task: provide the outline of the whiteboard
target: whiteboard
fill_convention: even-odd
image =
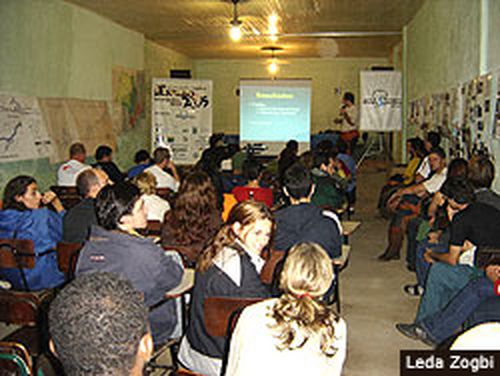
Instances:
[[[360,74],[360,93],[361,97],[360,104],[360,130],[365,131],[388,132],[402,130],[402,87],[401,72],[397,71],[362,71]]]

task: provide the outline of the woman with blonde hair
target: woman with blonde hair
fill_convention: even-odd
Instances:
[[[142,172],[132,180],[133,184],[136,185],[140,192],[146,211],[148,221],[158,221],[162,222],[166,212],[170,211],[170,206],[168,202],[160,197],[156,194],[157,179],[151,172]]]
[[[264,298],[269,297],[269,292],[260,279],[260,274],[264,261],[260,256],[262,252],[270,243],[274,226],[274,220],[271,213],[263,203],[254,201],[245,201],[238,204],[231,210],[228,219],[203,252],[197,263],[197,269],[190,310],[190,320],[186,334],[181,343],[178,358],[183,365],[193,371],[207,375],[219,375],[223,356],[226,345],[226,337],[213,337],[208,334],[205,324],[204,311],[204,303],[206,298],[218,296],[241,298],[251,297]]]
[[[307,374],[335,376],[341,374],[346,352],[346,324],[333,310],[322,302],[322,297],[331,285],[334,275],[331,260],[323,248],[315,243],[299,243],[290,250],[281,275],[280,286],[284,293],[280,298],[266,300],[248,307],[242,313],[232,337],[227,371],[227,375],[303,375]]]

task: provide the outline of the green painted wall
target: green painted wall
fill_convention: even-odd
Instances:
[[[47,97],[67,97],[110,101],[112,97],[112,66],[118,66],[145,71],[147,90],[149,94],[150,76],[168,74],[170,67],[191,68],[187,58],[168,49],[146,41],[142,34],[132,31],[98,15],[60,0],[0,0],[0,51],[0,93]],[[0,191],[11,177],[22,174],[34,175],[42,188],[46,189],[55,182],[57,166],[49,163],[48,158],[21,162],[0,164]],[[147,120],[144,125],[119,135],[115,160],[124,170],[132,165],[133,152],[141,147],[150,148],[149,103],[146,102]]]
[[[312,78],[312,133],[327,129],[332,125],[331,120],[337,116],[341,101],[341,94],[336,95],[334,89],[338,87],[343,91],[352,91],[359,98],[359,71],[369,68],[373,65],[388,65],[388,59],[375,58],[357,59],[340,59],[291,59],[281,66],[277,78]],[[196,79],[213,79],[214,89],[213,131],[218,132],[223,132],[231,134],[239,134],[239,100],[235,93],[239,83],[240,78],[269,78],[265,65],[266,59],[253,60],[195,60]]]
[[[480,63],[483,58],[486,62],[484,67],[486,72],[495,72],[500,66],[500,2],[496,0],[428,0],[407,27],[407,59],[408,101],[425,95],[441,92],[460,83],[465,82],[481,74]],[[497,176],[500,175],[500,144],[496,139],[493,143],[493,153],[495,157],[497,168]],[[481,41],[482,33],[487,33],[485,50],[481,52]],[[481,20],[481,6],[486,6],[485,12],[487,20]],[[494,183],[495,190],[500,191],[500,177]]]
[[[435,93],[473,78],[479,74],[480,9],[481,0],[427,0],[408,26],[408,99],[411,100],[430,93]]]

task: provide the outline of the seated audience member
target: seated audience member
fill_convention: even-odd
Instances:
[[[27,176],[19,176],[10,180],[5,187],[3,201],[3,208],[0,212],[0,238],[7,238],[28,239],[33,241],[36,257],[34,269],[22,269],[29,290],[39,290],[58,286],[64,282],[64,274],[59,271],[56,256],[54,249],[62,237],[62,219],[64,212],[63,206],[55,194],[51,191],[41,194],[34,178]],[[25,289],[21,272],[17,269],[0,269],[1,278],[9,281],[14,289]],[[42,204],[46,205],[51,204],[55,212],[46,208],[41,208]]]
[[[494,207],[498,210],[500,210],[500,196],[490,188],[495,177],[495,165],[485,156],[475,156],[469,161],[468,172],[468,178],[474,189],[475,196],[477,201]]]
[[[421,320],[412,324],[397,324],[396,327],[401,333],[413,339],[418,339],[426,343],[434,346],[442,343],[460,329],[478,307],[482,303],[489,299],[499,299],[495,292],[494,283],[500,279],[500,265],[488,265],[485,269],[485,274],[475,279],[470,280],[461,291],[456,294],[450,302],[442,309],[432,314],[425,317]],[[500,312],[498,312],[495,319],[500,320]]]
[[[86,154],[85,146],[81,143],[75,143],[70,146],[69,154],[70,152],[70,159],[59,167],[57,174],[57,186],[76,186],[76,179],[79,173],[85,169],[91,168],[91,166],[85,164]]]
[[[288,250],[294,245],[301,242],[315,242],[322,246],[327,252],[331,258],[339,257],[341,253],[342,237],[342,233],[340,221],[335,213],[327,210],[323,210],[315,205],[311,204],[311,199],[315,189],[310,172],[306,168],[299,164],[295,164],[288,169],[284,176],[284,185],[283,190],[285,195],[289,197],[291,205],[277,211],[275,215],[277,227],[275,241],[274,245],[276,249],[283,250]]]
[[[227,374],[237,376],[270,374],[291,375],[323,375],[340,376],[346,353],[346,324],[333,310],[322,302],[321,298],[329,288],[334,278],[332,264],[326,252],[319,246],[313,243],[301,243],[291,248],[281,275],[281,288],[284,294],[276,299],[270,299],[250,306],[245,309],[238,320],[235,330],[231,338]]]
[[[207,242],[215,236],[221,224],[221,213],[217,206],[216,192],[209,176],[205,173],[201,171],[194,171],[186,176],[182,182],[176,199],[171,210],[166,215],[162,225],[161,244],[166,249],[170,246],[183,246],[188,247],[192,250],[193,254],[191,258],[196,260],[198,256],[205,247]]]
[[[348,210],[352,213],[354,212],[354,207],[356,200],[356,184],[357,178],[356,167],[356,163],[353,157],[348,152],[348,146],[343,140],[339,140],[337,144],[338,153],[336,158],[340,161],[346,166],[349,171],[350,178],[347,185],[346,190],[349,208]]]
[[[384,253],[377,258],[381,261],[387,261],[399,259],[403,240],[408,220],[419,214],[421,199],[429,196],[439,191],[447,176],[446,159],[444,151],[440,148],[436,148],[431,151],[429,155],[429,161],[433,175],[428,179],[420,183],[415,184],[405,188],[398,189],[393,195],[388,204],[397,208],[389,226],[388,239],[388,245]]]
[[[136,153],[134,158],[134,162],[136,165],[130,169],[129,170],[127,174],[128,179],[131,179],[143,172],[146,169],[152,165],[151,157],[147,151],[143,149],[141,149]]]
[[[294,140],[287,141],[286,148],[281,151],[278,160],[278,173],[279,181],[282,182],[285,171],[291,166],[298,161],[298,142]]]
[[[143,172],[134,178],[132,182],[138,187],[141,194],[141,198],[143,199],[148,221],[163,221],[166,212],[170,211],[170,206],[169,202],[156,195],[156,188],[157,184],[155,176],[149,172]]]
[[[312,170],[314,167],[314,153],[310,150],[304,152],[299,156],[298,161],[300,163],[309,170]]]
[[[474,194],[467,182],[460,181],[460,177],[449,180],[443,192],[448,202],[447,211],[451,220],[450,229],[450,238],[448,252],[440,253],[428,248],[423,255],[423,259],[433,266],[429,269],[425,285],[425,290],[421,299],[416,318],[414,323],[419,323],[425,318],[438,312],[446,306],[457,293],[465,287],[470,280],[484,275],[483,270],[473,266],[473,251],[475,247],[492,247],[496,248],[500,246],[500,212],[488,205],[472,201],[470,197]]]
[[[418,184],[427,179],[430,178],[433,171],[432,170],[429,158],[430,152],[435,149],[440,147],[441,138],[440,134],[434,131],[428,132],[424,141],[424,145],[425,149],[428,154],[424,157],[417,170],[415,176],[414,183]]]
[[[144,294],[145,304],[149,307],[154,307],[148,316],[155,345],[163,343],[170,338],[177,322],[175,300],[164,300],[165,293],[174,288],[180,283],[183,273],[183,268],[178,262],[168,255],[150,239],[142,238],[135,230],[145,228],[147,223],[143,200],[137,187],[130,183],[120,183],[104,187],[99,193],[96,199],[96,212],[99,225],[92,227],[90,238],[85,244],[81,251],[76,268],[76,275],[99,271],[112,272],[120,275],[128,279],[136,289]]]
[[[144,305],[142,296],[132,286],[130,282],[111,273],[91,273],[77,278],[63,289],[51,304],[49,318],[51,340],[50,345],[51,349],[61,362],[66,375],[82,375],[96,376],[112,375],[135,376],[143,375],[143,367],[152,355],[153,345],[147,319],[148,311]]]
[[[107,174],[109,178],[113,183],[117,183],[123,181],[125,177],[124,175],[113,161],[112,149],[106,145],[101,145],[96,149],[95,156],[96,162],[93,167],[102,169]]]
[[[273,194],[272,189],[260,186],[260,180],[262,172],[262,167],[260,163],[254,159],[251,158],[246,160],[243,164],[243,175],[247,182],[248,183],[244,186],[235,187],[232,192],[238,202],[240,202],[251,199],[265,203],[267,207],[271,208],[273,204]]]
[[[69,210],[65,215],[63,219],[63,241],[71,243],[84,243],[88,238],[90,234],[90,230],[93,225],[97,225],[97,219],[95,211],[95,199],[100,190],[109,183],[107,174],[101,169],[92,168],[83,171],[78,175],[76,183],[79,194],[84,198],[81,202]]]
[[[311,171],[311,175],[315,186],[315,190],[310,203],[322,208],[328,208],[332,210],[336,210],[341,209],[345,202],[345,192],[344,190],[347,186],[347,181],[338,177],[335,173],[335,160],[336,156],[332,149],[329,152],[317,153],[314,159],[314,167]]]
[[[224,196],[223,198],[224,190],[224,181],[223,176],[221,172],[221,164],[226,156],[226,152],[224,146],[219,146],[214,148],[209,151],[209,149],[205,150],[205,151],[200,159],[197,163],[195,167],[196,170],[201,171],[205,173],[209,176],[216,191],[217,202],[217,206],[222,212],[223,208]]]
[[[171,159],[170,152],[167,148],[160,147],[155,149],[153,156],[154,165],[149,167],[144,171],[152,173],[155,177],[157,181],[157,188],[168,188],[177,193],[180,183],[180,179],[175,166]],[[166,172],[165,169],[169,169],[170,173]]]
[[[416,272],[416,256],[417,252],[421,252],[420,248],[443,248],[447,249],[449,238],[449,220],[444,206],[446,201],[443,197],[441,191],[434,193],[431,202],[424,201],[422,205],[422,210],[415,216],[408,221],[406,226],[407,244],[407,255],[406,253],[407,268],[411,271]],[[447,170],[447,179],[455,177],[467,178],[468,162],[462,158],[455,158],[450,163]],[[404,290],[411,295],[419,295],[421,288],[417,285],[407,285]],[[445,186],[446,180],[441,189]]]
[[[401,174],[396,174],[390,177],[386,183],[382,188],[379,197],[378,204],[378,208],[384,217],[388,217],[389,213],[386,212],[387,202],[388,200],[396,190],[402,187],[412,185],[415,181],[416,175],[418,167],[420,166],[427,152],[425,148],[424,143],[420,138],[412,138],[407,140],[406,147],[409,161],[406,166],[405,171]]]
[[[269,297],[269,292],[260,279],[260,272],[265,261],[260,257],[261,253],[269,244],[273,229],[273,216],[264,204],[256,201],[244,201],[233,208],[227,221],[203,252],[198,263],[190,310],[190,320],[186,335],[182,340],[179,352],[179,359],[182,364],[193,371],[212,376],[219,375],[227,339],[223,337],[211,337],[207,332],[204,315],[204,303],[206,298],[215,296],[236,297],[260,297],[265,298]]]

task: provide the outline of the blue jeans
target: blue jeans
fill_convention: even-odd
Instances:
[[[418,243],[416,255],[416,264],[415,262],[416,269],[417,281],[418,285],[424,287],[426,282],[427,276],[430,266],[431,265],[424,260],[423,256],[427,248],[430,248],[433,252],[442,254],[448,252],[448,247],[446,244],[434,243],[430,243],[426,240]]]
[[[470,281],[451,301],[444,309],[436,313],[426,317],[419,323],[426,331],[432,340],[438,344],[454,334],[454,333],[483,302],[490,298],[495,296],[493,283],[487,277],[483,276]]]
[[[454,266],[440,262],[435,262],[430,269],[427,278],[424,295],[422,296],[415,321],[419,325],[423,319],[440,311],[451,301],[453,297],[467,285],[470,280],[484,275],[483,271],[474,267],[459,264]]]

